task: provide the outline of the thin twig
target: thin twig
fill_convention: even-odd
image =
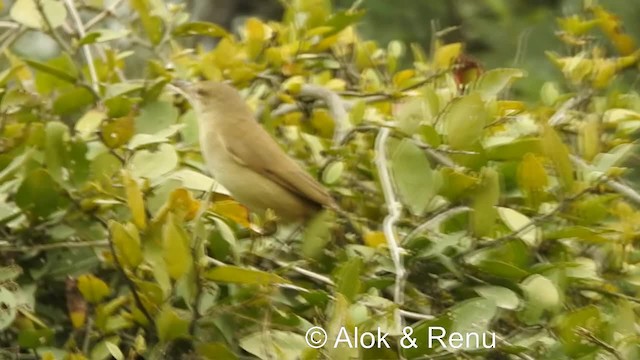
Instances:
[[[583,327],[579,327],[574,331],[579,335],[584,337],[590,342],[602,348],[609,353],[619,360],[625,360],[615,347],[598,338],[589,330]]]
[[[436,318],[432,315],[423,314],[405,310],[400,309],[399,311],[400,315],[406,318],[414,319],[419,320],[431,320]]]
[[[456,206],[441,213],[434,216],[418,226],[407,235],[405,237],[403,240],[404,243],[410,242],[414,238],[420,234],[424,232],[431,231],[437,231],[438,228],[443,221],[451,217],[461,213],[473,210],[467,206]]]
[[[323,100],[327,106],[335,123],[335,128],[333,142],[335,144],[340,144],[352,125],[349,122],[349,117],[342,99],[334,92],[324,87],[310,84],[305,84],[301,87],[300,94],[302,96],[307,96]]]
[[[591,97],[591,92],[584,92],[571,98],[562,104],[554,114],[548,119],[548,124],[552,126],[556,126],[562,124],[565,120],[567,112],[578,106]]]
[[[64,50],[72,55],[73,51],[70,45],[64,41],[64,40],[58,33],[53,26],[51,22],[46,13],[42,4],[42,0],[36,0],[35,3],[39,13],[42,18],[47,26],[50,33],[54,39]]]
[[[616,192],[622,195],[626,198],[632,201],[638,205],[640,205],[640,194],[636,191],[630,187],[605,175],[601,177],[604,184]],[[570,158],[573,164],[582,168],[589,170],[591,167],[586,161],[579,157],[575,155],[570,155]]]
[[[559,204],[548,212],[542,215],[537,216],[532,218],[531,221],[512,232],[495,240],[492,240],[488,243],[494,245],[499,244],[505,241],[515,238],[519,236],[523,233],[527,231],[532,227],[539,223],[548,219],[564,209],[570,204],[584,195],[592,191],[594,187],[587,187],[578,193],[574,195],[561,200]]]
[[[388,213],[383,222],[383,229],[387,242],[388,247],[394,266],[395,271],[394,302],[400,309],[404,302],[404,286],[406,279],[406,273],[399,245],[401,242],[397,239],[394,227],[401,214],[402,207],[395,194],[389,170],[386,149],[387,142],[391,132],[389,128],[382,128],[376,137],[375,146],[375,160],[379,176]],[[401,315],[399,309],[395,311],[394,317],[396,325],[402,328],[404,323]]]
[[[106,247],[109,245],[107,240],[98,240],[96,241],[70,242],[62,242],[47,244],[43,244],[28,246],[27,245],[21,246],[10,246],[0,245],[0,252],[18,252],[23,253],[35,251],[47,251],[67,248],[68,249],[74,248],[95,247]]]
[[[21,26],[19,24],[9,21],[0,21],[0,28],[10,28],[17,29]]]
[[[116,0],[112,5],[105,9],[101,12],[88,21],[84,26],[85,29],[89,29],[91,28],[108,16],[114,14],[115,11],[120,5],[124,0]]]
[[[82,45],[82,51],[85,58],[91,79],[91,84],[95,94],[99,94],[99,82],[89,43]],[[76,25],[77,32],[81,38],[84,38],[86,34],[85,28],[72,0],[64,0],[68,10],[70,14]]]
[[[310,278],[321,282],[331,286],[335,286],[335,283],[329,278],[325,276],[311,271],[298,266],[288,264],[282,261],[273,260],[276,264],[284,268],[290,269],[300,274]]]

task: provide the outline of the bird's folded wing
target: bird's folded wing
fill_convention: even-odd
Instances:
[[[332,207],[334,203],[327,190],[292,159],[288,156],[265,130],[260,127],[259,131],[249,131],[253,138],[247,137],[245,142],[241,141],[226,141],[222,139],[223,144],[236,162],[259,173],[304,199],[317,204]],[[251,144],[261,144],[259,149]]]

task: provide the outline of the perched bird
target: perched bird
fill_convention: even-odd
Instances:
[[[293,222],[307,219],[323,207],[335,208],[334,201],[326,189],[303,169],[298,163],[288,156],[270,135],[256,120],[253,113],[237,90],[231,86],[224,83],[208,81],[189,83],[179,81],[174,84],[185,92],[196,113],[199,126],[200,147],[208,169],[217,181],[228,190],[234,198],[254,212],[262,213],[271,208],[279,218],[285,222]]]

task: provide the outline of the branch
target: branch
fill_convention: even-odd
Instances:
[[[67,248],[68,249],[74,248],[95,247],[105,247],[109,246],[108,241],[102,240],[95,241],[73,242],[61,242],[48,244],[44,244],[29,246],[12,246],[0,245],[0,252],[19,252],[24,253],[34,251],[45,251],[61,249]]]
[[[605,185],[640,206],[640,194],[636,191],[630,187],[605,175],[601,177]],[[570,158],[573,164],[586,170],[590,170],[591,166],[587,162],[581,158],[575,155],[570,155]]]
[[[404,266],[401,253],[400,242],[397,238],[394,229],[395,224],[400,218],[402,207],[395,194],[388,166],[388,161],[386,151],[386,147],[389,136],[392,130],[388,128],[382,128],[376,137],[375,146],[375,160],[378,171],[381,184],[388,213],[383,222],[383,229],[396,274],[395,278],[394,295],[394,302],[400,309],[404,302],[404,286],[406,278],[406,270]],[[396,325],[403,328],[403,320],[398,308],[394,315]]]
[[[421,224],[413,230],[404,238],[403,242],[406,243],[410,241],[415,237],[424,232],[436,230],[440,225],[443,221],[452,216],[465,212],[473,210],[467,206],[457,206],[442,212],[436,215],[425,222]]]
[[[591,97],[592,93],[588,91],[577,95],[571,98],[562,104],[554,114],[550,117],[548,121],[549,125],[554,126],[560,125],[564,122],[567,112],[574,108],[578,106]]]
[[[89,44],[82,45],[82,50],[88,67],[91,80],[92,88],[97,96],[99,93],[99,83],[98,78]],[[76,25],[77,31],[81,38],[85,38],[86,32],[83,24],[72,0],[64,0],[67,7]]]
[[[85,29],[89,29],[101,21],[108,16],[114,14],[115,11],[120,5],[124,0],[116,0],[112,5],[105,9],[87,22],[84,27]]]
[[[66,51],[70,54],[74,53],[71,48],[58,33],[53,26],[45,11],[42,4],[42,0],[36,0],[35,3],[39,13],[42,18],[47,26],[48,29],[55,41]]]
[[[340,96],[334,92],[322,86],[308,84],[304,84],[301,89],[300,94],[302,96],[307,96],[323,100],[327,106],[335,123],[335,128],[333,142],[335,144],[340,144],[351,126],[346,108]]]

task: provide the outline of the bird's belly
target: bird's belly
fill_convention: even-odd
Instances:
[[[217,146],[211,141],[213,137],[209,137],[208,144],[212,147],[202,153],[208,168],[215,179],[230,192],[237,201],[246,206],[253,212],[263,213],[270,207],[281,219],[292,220],[307,217],[313,209],[310,205],[283,187],[249,168],[238,163],[224,150],[223,146]]]

